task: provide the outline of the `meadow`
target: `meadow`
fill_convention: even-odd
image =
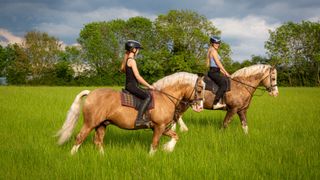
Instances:
[[[235,116],[228,129],[220,129],[225,113],[224,111],[205,111],[198,113],[188,110],[183,117],[185,122],[189,128],[189,132],[178,132],[180,138],[173,152],[169,153],[159,149],[153,157],[148,154],[151,142],[152,130],[127,131],[113,126],[108,126],[104,141],[105,145],[105,156],[99,153],[93,143],[93,131],[82,145],[76,155],[71,156],[70,151],[74,143],[74,139],[84,121],[81,116],[70,141],[61,146],[57,146],[57,138],[53,137],[63,124],[67,112],[76,95],[83,89],[95,89],[91,87],[21,87],[9,86],[0,88],[0,179],[320,179],[320,88],[280,88],[278,97],[274,98],[265,93],[257,91],[253,99],[248,112],[249,135],[245,135],[241,128],[239,118]],[[168,141],[168,137],[161,137],[161,145]]]

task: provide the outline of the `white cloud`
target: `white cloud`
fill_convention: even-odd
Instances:
[[[211,20],[216,27],[222,31],[222,37],[231,47],[232,52],[233,52],[232,56],[233,60],[240,61],[251,58],[251,55],[265,55],[264,42],[268,40],[269,35],[268,30],[273,30],[280,25],[280,23],[270,24],[262,17],[248,16],[241,19],[233,18],[216,18]]]
[[[6,40],[4,41],[0,41],[1,46],[7,46],[9,44],[15,44],[13,43],[22,44],[24,40],[24,39],[20,37],[13,35],[12,33],[5,29],[1,28],[0,29],[0,37],[2,37]]]
[[[77,38],[81,29],[86,24],[91,22],[104,21],[108,21],[114,19],[128,19],[132,17],[139,16],[145,17],[149,19],[154,19],[158,16],[154,15],[140,12],[120,7],[119,8],[113,7],[115,8],[99,8],[92,11],[86,12],[66,12],[50,11],[46,10],[47,14],[55,14],[62,21],[58,21],[47,23],[43,23],[39,24],[36,28],[37,30],[46,32],[50,35],[54,36],[60,39],[70,38],[74,38],[72,42],[76,42],[76,38]]]

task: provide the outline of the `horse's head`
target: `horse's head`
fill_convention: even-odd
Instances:
[[[276,97],[279,94],[277,84],[277,72],[276,68],[272,67],[270,67],[268,71],[266,71],[264,76],[265,76],[261,83],[262,83],[265,88],[266,86],[266,88],[269,93],[269,95]]]
[[[193,99],[189,99],[192,101],[191,106],[194,111],[199,112],[203,110],[203,104],[205,92],[205,85],[204,78],[203,74],[198,74],[198,77],[195,84],[194,91],[194,97]]]

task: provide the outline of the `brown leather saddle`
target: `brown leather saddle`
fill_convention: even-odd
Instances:
[[[215,94],[217,91],[219,87],[215,82],[211,80],[211,78],[206,75],[204,78],[204,82],[206,83],[205,90],[207,90],[211,91]],[[226,92],[230,91],[230,78],[226,78],[227,80],[227,88]]]
[[[135,96],[128,91],[124,89],[122,89],[121,96],[121,105],[124,106],[135,108],[137,110],[138,110],[140,103],[141,105],[142,100],[139,98]],[[148,111],[149,110],[154,108],[154,102],[153,93],[154,92],[150,91],[151,97],[151,101],[148,107]]]

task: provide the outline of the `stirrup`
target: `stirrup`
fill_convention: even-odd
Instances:
[[[226,104],[223,103],[222,105],[219,101],[216,105],[213,105],[213,109],[220,109],[226,107]]]
[[[144,119],[146,118],[144,114],[143,117],[141,119],[137,119],[135,122],[135,128],[139,129],[142,128],[150,128],[151,126],[151,121]]]

